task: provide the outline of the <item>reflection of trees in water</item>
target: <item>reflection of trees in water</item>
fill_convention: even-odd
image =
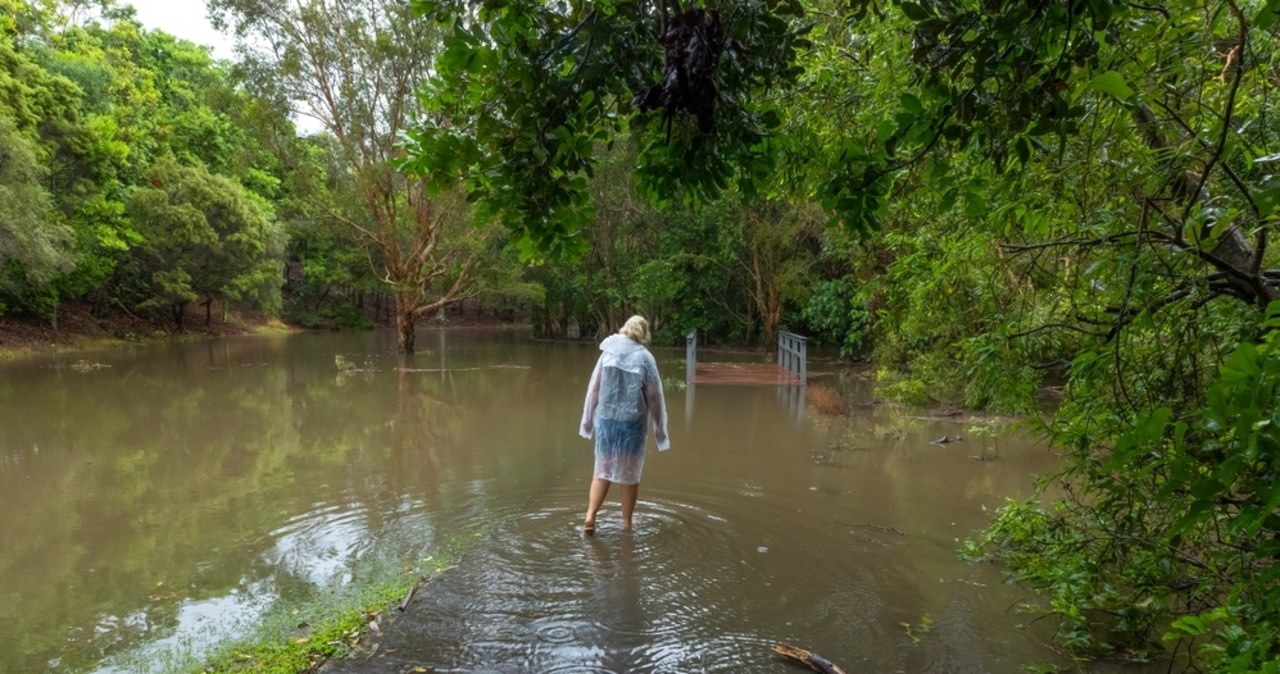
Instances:
[[[262,581],[293,600],[318,592],[308,568],[278,568],[281,537],[292,537],[291,560],[331,556],[332,536],[296,533],[307,523],[325,530],[322,513],[350,513],[347,536],[386,531],[388,526],[434,528],[440,513],[483,510],[508,497],[499,490],[476,492],[477,478],[491,485],[526,477],[547,455],[523,449],[531,430],[512,421],[512,406],[542,402],[546,375],[530,368],[428,373],[399,372],[389,363],[376,361],[382,370],[340,382],[333,367],[333,341],[316,340],[320,351],[289,347],[290,341],[224,340],[96,354],[109,367],[82,373],[63,368],[7,369],[0,379],[0,540],[0,616],[16,646],[0,659],[0,669],[14,657],[35,670],[58,656],[66,669],[83,668],[144,639],[152,641],[173,633],[183,606],[227,596],[247,583]],[[572,427],[574,419],[539,421]],[[419,513],[405,520],[406,503]]]
[[[397,405],[393,428],[388,476],[393,479],[416,473],[410,469],[419,467],[433,475],[438,475],[440,468],[439,446],[444,441],[461,439],[461,414],[451,399],[428,390],[424,386],[423,375],[402,369],[398,371]]]
[[[186,602],[225,594],[240,585],[248,560],[262,555],[271,540],[245,534],[275,530],[286,518],[279,500],[293,480],[291,455],[296,446],[283,394],[283,376],[278,368],[257,367],[263,353],[212,353],[176,348],[152,360],[117,359],[111,368],[75,378],[64,374],[0,383],[0,400],[9,412],[24,416],[21,424],[0,424],[0,446],[7,455],[34,445],[40,450],[23,456],[23,471],[0,471],[0,535],[8,542],[0,563],[0,577],[19,590],[18,598],[6,591],[1,616],[10,634],[24,635],[19,651],[39,663],[58,656],[67,669],[82,667],[142,637],[154,639],[175,627],[178,609]],[[86,644],[82,650],[63,643],[68,632]]]

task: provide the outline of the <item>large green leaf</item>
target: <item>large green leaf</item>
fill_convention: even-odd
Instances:
[[[1106,71],[1095,76],[1090,82],[1090,86],[1095,89],[1123,101],[1128,99],[1133,96],[1134,92],[1121,74],[1115,71]]]

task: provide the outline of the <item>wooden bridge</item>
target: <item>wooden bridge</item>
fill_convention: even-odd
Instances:
[[[776,363],[711,362],[703,363],[697,361],[697,331],[691,331],[686,337],[686,383],[692,384],[758,385],[773,386],[804,386],[807,379],[807,338],[788,332],[779,332]]]

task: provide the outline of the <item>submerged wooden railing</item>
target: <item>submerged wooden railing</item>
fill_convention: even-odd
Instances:
[[[696,331],[690,331],[686,336],[686,383],[758,385],[804,386],[807,375],[806,338],[792,333],[779,333],[778,363],[723,362],[719,363],[699,363],[697,356],[698,335]]]
[[[778,343],[777,358],[778,364],[797,378],[803,385],[807,380],[807,338],[790,332],[780,331],[778,335]]]
[[[779,400],[784,407],[792,411],[797,422],[804,421],[807,368],[807,338],[793,333],[781,332],[779,336],[777,363],[726,362],[718,363],[699,363],[697,357],[698,334],[696,330],[686,334],[686,424],[692,419],[696,384],[753,385],[775,386]]]

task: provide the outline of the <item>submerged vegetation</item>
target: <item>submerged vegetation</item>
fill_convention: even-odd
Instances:
[[[1280,4],[1273,0],[1048,0],[1036,2],[853,0],[562,3],[413,0],[347,14],[305,1],[288,17],[250,0],[217,0],[214,13],[249,37],[236,63],[214,62],[203,49],[143,27],[118,3],[0,1],[0,316],[56,321],[69,300],[184,327],[230,305],[314,326],[399,321],[402,349],[412,350],[412,324],[425,313],[470,296],[506,317],[526,316],[541,335],[579,338],[610,332],[632,312],[649,316],[657,343],[674,344],[690,329],[713,341],[767,345],[785,328],[874,364],[884,398],[1030,415],[1065,458],[1050,505],[1012,502],[970,546],[971,555],[999,560],[1043,598],[1034,608],[1059,619],[1062,643],[1083,657],[1170,658],[1180,667],[1229,672],[1280,671],[1280,475],[1280,350],[1280,270],[1271,236],[1279,221]],[[673,61],[671,47],[710,30],[715,48]],[[322,119],[324,130],[299,138],[291,120],[300,111]],[[1061,385],[1062,401],[1046,416],[1035,394],[1047,383]]]
[[[251,673],[258,674],[291,674],[314,671],[327,660],[347,655],[360,648],[361,639],[373,631],[381,630],[385,612],[393,612],[406,601],[415,586],[430,583],[430,579],[451,569],[485,532],[458,535],[450,543],[396,576],[371,585],[362,585],[323,601],[319,601],[301,608],[293,605],[281,606],[274,614],[266,616],[251,638],[222,645],[199,671],[222,674]]]

